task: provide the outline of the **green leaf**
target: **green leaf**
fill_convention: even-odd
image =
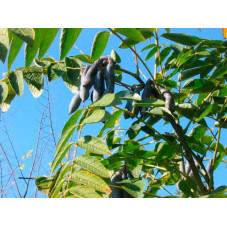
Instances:
[[[177,53],[181,53],[183,50],[184,49],[182,45],[180,44],[173,44],[169,46],[173,49],[173,51]]]
[[[10,31],[19,38],[25,42],[30,46],[32,46],[34,42],[35,36],[35,32],[33,28],[9,28]]]
[[[66,72],[64,73],[62,73],[61,76],[65,84],[72,93],[76,93],[78,90],[78,83],[72,83],[72,82],[68,76]]]
[[[124,100],[132,100],[139,101],[141,100],[141,96],[138,94],[128,90],[122,90],[124,91],[120,91],[116,93],[116,96],[121,99]]]
[[[39,60],[40,59],[35,59],[36,66],[37,65],[41,67],[46,68],[47,68],[56,61],[54,59],[50,57],[51,58],[43,58]]]
[[[214,80],[218,77],[223,77],[226,73],[227,75],[227,65],[225,65],[221,67],[216,69],[212,75],[209,79],[210,80]]]
[[[6,100],[8,93],[8,87],[6,83],[4,82],[0,82],[0,104],[1,104]]]
[[[4,64],[7,54],[8,50],[9,42],[8,32],[6,28],[0,28],[0,61],[1,59]]]
[[[212,64],[207,64],[206,66],[202,66],[193,68],[182,72],[179,76],[179,81],[183,81],[190,78],[195,76],[196,75],[203,73],[203,71],[207,69],[207,66],[209,66]]]
[[[167,48],[162,49],[160,54],[161,62],[162,63],[169,54],[171,52],[171,48],[169,47],[165,47]],[[157,60],[157,64],[159,67],[160,64],[159,57]]]
[[[80,166],[84,169],[85,169],[94,174],[104,178],[110,178],[110,176],[109,172],[99,160],[93,157],[87,155],[83,155],[78,157],[74,160],[74,163]]]
[[[107,45],[109,39],[110,33],[106,31],[102,31],[98,33],[97,33],[95,37],[92,45],[91,56],[92,60],[94,61],[98,59],[103,53],[104,52]]]
[[[95,102],[89,105],[89,107],[102,107],[113,106],[122,104],[121,100],[114,94],[111,93],[104,95],[102,98]]]
[[[213,192],[209,195],[209,198],[227,198],[227,186],[221,186],[219,187]]]
[[[39,59],[43,57],[51,45],[59,30],[59,28],[43,28],[45,33],[44,36],[43,40],[42,41],[40,46],[39,53],[38,57]]]
[[[92,153],[99,154],[110,154],[110,152],[107,146],[100,140],[95,137],[91,136],[85,136],[81,138],[80,138],[78,142],[77,143],[78,146],[87,151]]]
[[[81,171],[78,171],[72,175],[71,180],[82,184],[92,188],[96,190],[104,193],[109,194],[111,193],[111,189],[110,188],[103,179],[98,176],[97,176],[94,174],[84,170],[79,170]]]
[[[180,33],[164,33],[163,35],[162,33],[162,37],[163,37],[170,40],[181,44],[190,46],[194,46],[198,44],[199,44],[199,43],[201,39],[197,37],[193,36],[190,36],[186,34]]]
[[[67,172],[69,172],[70,169],[69,162],[67,162],[59,168],[59,169],[56,173],[50,186],[49,194],[49,198],[57,198],[61,196],[61,192],[59,196],[60,189],[61,190],[63,185],[66,180],[66,176]]]
[[[86,186],[79,185],[77,186],[71,187],[69,190],[71,194],[78,196],[80,198],[102,198],[95,190]]]
[[[98,137],[101,137],[106,129],[111,128],[113,128],[114,127],[116,122],[124,112],[121,110],[117,110],[119,111],[114,112],[111,119],[110,117],[106,122],[105,124],[100,131],[98,135]]]
[[[156,44],[150,44],[141,49],[140,53],[141,53],[146,50],[151,48],[157,46]]]
[[[143,36],[137,29],[133,28],[115,28],[114,30],[119,33],[134,41],[138,42],[142,42],[147,40],[143,37]]]
[[[68,151],[74,144],[75,147],[76,143],[72,142],[69,143],[65,145],[60,149],[58,150],[58,154],[56,151],[55,156],[53,162],[51,166],[51,172],[53,172],[57,167],[65,156]]]
[[[73,57],[76,58],[84,62],[92,64],[93,62],[93,61],[89,55],[81,54],[82,55],[77,55]]]
[[[184,89],[200,89],[201,87],[201,91],[205,92],[205,91],[209,90],[207,91],[214,89],[215,87],[215,83],[214,83],[210,81],[208,81],[204,79],[191,79],[187,81],[186,82],[183,86]]]
[[[62,135],[56,147],[55,156],[56,157],[61,157],[62,153],[64,153],[65,149],[69,148],[68,147],[64,147],[67,142],[72,135],[74,131],[77,126],[76,125],[72,125],[74,126],[69,127]],[[51,173],[53,172],[56,167],[56,165],[52,166],[51,167]]]
[[[51,183],[53,179],[53,177],[49,177],[49,178],[45,176],[41,176],[41,177],[36,178],[35,182],[37,189],[43,193],[45,194],[43,195],[48,195],[49,191],[49,188]]]
[[[62,134],[60,135],[63,135],[71,126],[75,125],[81,114],[84,110],[85,109],[80,109],[76,111],[69,119],[64,126],[63,131],[62,129]]]
[[[147,55],[145,59],[145,61],[149,60],[152,56],[154,56],[158,49],[157,50],[157,46],[153,48]]]
[[[47,71],[48,81],[50,81],[50,82],[55,80],[66,73],[66,68],[63,63],[57,63],[59,62],[52,64],[48,66]]]
[[[42,72],[43,74],[42,68],[35,66],[30,68],[29,67],[28,71],[24,71],[23,74],[25,80],[28,85],[29,88],[32,94],[35,98],[37,98],[42,94],[43,90],[44,83],[43,78]]]
[[[81,32],[82,28],[63,28],[62,31],[61,36],[60,53],[60,60],[62,60],[68,53],[73,46],[79,36]]]
[[[67,77],[68,77],[72,84],[78,87],[79,87],[80,83],[80,81],[81,61],[76,58],[72,57],[66,57],[65,60],[66,69],[67,73]]]
[[[206,111],[203,111],[201,115],[197,118],[196,117],[195,122],[199,122],[200,121],[210,113],[213,107],[213,105],[208,105],[208,107],[204,110]]]
[[[0,98],[1,100],[3,95],[3,99],[5,95],[7,96],[3,103],[0,102],[0,104],[2,112],[6,112],[10,107],[10,104],[11,102],[14,98],[16,94],[13,89],[8,80],[7,83],[6,83],[2,81],[1,83],[0,81]],[[6,88],[4,85],[4,84],[6,84]],[[3,83],[3,87],[1,86],[2,84]]]
[[[136,198],[140,198],[144,191],[146,184],[144,181],[140,180],[134,183],[129,184],[122,186],[123,189],[131,195]]]
[[[188,136],[191,137],[192,137],[196,140],[200,140],[205,134],[207,130],[207,127],[206,127],[202,125],[198,125],[192,129]]]
[[[10,70],[11,66],[16,58],[16,57],[18,54],[23,44],[23,41],[19,38],[18,37],[13,35],[13,36],[9,52],[8,59],[8,71]]]
[[[102,122],[107,120],[113,117],[112,116],[109,112],[108,112],[102,109],[98,109],[93,111],[92,111],[91,115],[90,115],[81,122],[84,124],[89,124],[93,123]]]
[[[145,99],[147,100],[142,100],[137,102],[132,105],[135,106],[139,106],[146,107],[155,106],[153,107],[164,106],[165,104],[165,102],[163,100],[157,99]]]
[[[145,39],[151,38],[153,35],[153,31],[155,31],[149,28],[138,28],[137,30],[140,32]],[[129,38],[127,38],[124,40],[125,41],[121,43],[119,47],[122,48],[129,48],[129,46],[132,46],[137,44],[141,41],[136,41]]]
[[[9,74],[8,78],[11,85],[13,89],[17,95],[22,96],[24,88],[23,74],[21,70],[18,70],[14,71],[10,73]]]
[[[155,152],[156,150],[157,154],[155,158],[155,159],[158,163],[159,161],[164,159],[168,159],[172,157],[176,150],[176,148],[170,145],[166,142],[159,142],[161,143],[157,143],[155,147]]]
[[[121,58],[120,57],[114,49],[112,49],[111,54],[111,56],[116,63],[121,63]]]
[[[29,67],[33,61],[37,53],[39,48],[40,48],[41,42],[43,41],[45,34],[45,30],[42,28],[35,28],[35,37],[34,42],[32,46],[26,45],[25,54],[26,67]]]

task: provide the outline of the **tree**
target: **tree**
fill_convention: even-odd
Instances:
[[[2,111],[7,111],[13,98],[17,95],[21,96],[23,92],[23,79],[27,83],[32,94],[36,98],[42,94],[44,84],[43,75],[51,82],[61,77],[65,84],[73,93],[77,92],[81,80],[80,75],[87,64],[93,64],[103,54],[111,34],[119,39],[121,49],[130,49],[134,56],[136,69],[135,73],[121,67],[121,58],[116,50],[112,50],[111,56],[114,61],[115,85],[120,91],[105,95],[100,99],[84,108],[79,108],[67,121],[62,131],[61,137],[56,147],[54,160],[52,164],[50,177],[42,176],[35,179],[38,190],[51,197],[111,197],[111,192],[129,193],[124,196],[139,197],[159,197],[158,192],[169,185],[177,185],[178,190],[174,195],[170,193],[169,197],[226,197],[227,187],[223,185],[215,188],[214,183],[214,173],[223,161],[225,163],[226,149],[220,142],[221,133],[226,129],[226,87],[225,83],[227,72],[226,56],[227,50],[227,42],[220,40],[210,40],[179,33],[171,33],[169,29],[160,36],[157,29],[149,28],[121,28],[111,29],[99,32],[95,37],[90,55],[83,54],[67,57],[68,53],[80,35],[81,29],[64,29],[61,34],[60,61],[43,57],[56,36],[58,29],[1,29],[0,52],[0,59],[5,62],[10,41],[11,43],[8,58],[8,75],[0,81],[0,99]],[[26,42],[25,63],[26,67],[20,68],[10,72],[10,68],[24,42]],[[91,124],[101,125],[99,134],[80,137],[84,126]],[[127,129],[119,127],[119,120],[124,118],[132,123]],[[151,81],[148,87],[153,89],[147,96],[142,94],[147,81]],[[153,75],[147,62],[151,58],[155,59]],[[160,38],[174,42],[174,44],[160,44]],[[132,83],[123,83],[126,75],[132,77]],[[68,142],[71,136],[78,133],[78,140]],[[121,182],[110,180],[117,173]],[[86,152],[78,157],[77,153],[79,147]],[[142,43],[148,39],[152,40],[148,46]],[[76,147],[74,153],[70,155],[69,151],[72,147]],[[145,60],[140,53],[148,51]],[[166,128],[167,132],[160,128],[161,122]],[[124,137],[117,134],[122,131],[126,131]],[[131,174],[131,177],[122,177],[122,174]],[[135,90],[139,87],[141,91],[140,95]],[[137,47],[142,45],[139,54]],[[169,98],[175,100],[171,105]],[[64,158],[68,153],[70,160]],[[142,110],[140,114],[135,110]],[[34,59],[35,64],[31,66]]]

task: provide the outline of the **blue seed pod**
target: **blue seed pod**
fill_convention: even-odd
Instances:
[[[69,114],[71,114],[77,110],[80,105],[81,101],[80,95],[80,91],[77,91],[74,95],[70,103],[69,108]]]
[[[92,97],[93,102],[95,102],[103,96],[105,88],[104,81],[104,71],[100,69],[99,69],[96,74],[95,77],[94,86],[93,95],[93,99]]]
[[[85,76],[82,81],[82,86],[86,87],[91,88],[94,83],[95,79],[95,75],[98,69],[99,68],[101,67],[103,63],[106,59],[106,57],[101,57],[92,64],[85,73]]]
[[[114,63],[113,59],[109,57],[108,59],[108,63],[105,70],[105,74],[106,88],[104,92],[104,94],[110,93],[114,93],[115,80],[114,67]]]
[[[148,79],[143,90],[142,97],[141,96],[142,100],[149,99],[151,95],[151,89],[152,89],[151,87],[152,83],[151,79]],[[148,107],[142,107],[141,110],[141,116],[143,116],[146,112],[148,109]]]

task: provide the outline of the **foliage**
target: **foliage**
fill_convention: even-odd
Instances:
[[[27,83],[32,94],[36,98],[42,94],[43,88],[43,76],[47,77],[49,83],[61,77],[66,86],[75,94],[80,83],[80,73],[85,63],[93,63],[102,55],[110,38],[111,33],[120,39],[119,49],[130,48],[136,59],[137,72],[133,73],[121,68],[121,58],[114,49],[110,54],[115,61],[116,85],[124,88],[120,92],[113,94],[106,94],[101,99],[85,108],[77,110],[66,123],[56,148],[55,155],[51,169],[51,177],[40,177],[36,179],[37,188],[50,197],[76,198],[80,197],[91,198],[111,197],[111,191],[114,187],[110,181],[111,176],[125,166],[132,172],[134,179],[122,182],[119,187],[134,197],[158,197],[159,190],[169,185],[177,185],[179,190],[177,195],[171,197],[226,197],[226,186],[214,187],[214,172],[227,154],[226,148],[220,142],[221,131],[226,127],[226,102],[227,91],[225,82],[227,78],[227,41],[203,39],[185,34],[171,33],[168,28],[165,33],[158,36],[158,29],[150,28],[118,28],[100,32],[95,36],[90,55],[66,56],[79,36],[82,29],[63,28],[61,32],[60,51],[60,61],[43,57],[56,36],[58,29],[24,29],[0,29],[0,59],[5,62],[8,51],[8,74],[0,83],[0,100],[2,111],[7,111],[13,98],[23,94],[24,85],[23,80]],[[163,96],[142,100],[140,95],[134,89],[139,86],[143,88],[146,82],[141,76],[138,69],[141,64],[145,67],[148,75],[156,85],[160,84],[174,96],[175,105],[172,111],[166,110]],[[69,141],[72,134],[81,132],[85,125],[98,123],[103,122],[99,135],[87,135],[77,141]],[[125,139],[116,135],[119,120],[123,113],[127,113],[132,124],[126,131]],[[10,71],[11,66],[25,41],[25,67]],[[161,133],[155,125],[163,121],[172,127],[172,132]],[[125,73],[137,80],[138,84],[125,84],[121,81]],[[72,146],[77,148],[72,159],[66,162],[65,156]],[[155,75],[151,74],[148,64],[151,58],[155,58]],[[152,40],[150,44],[142,47],[140,51],[136,51],[134,47],[148,39]],[[141,116],[135,114],[136,107],[146,107],[146,112]],[[131,111],[123,107],[127,101],[131,101],[134,105]],[[76,157],[78,147],[85,149],[85,154]],[[159,45],[160,37],[171,43],[167,45]],[[140,53],[149,51],[143,60]],[[151,143],[155,143],[154,149],[149,148]],[[187,122],[185,127],[181,126],[182,121]],[[108,113],[113,106],[114,113]],[[31,66],[32,61],[36,63]],[[210,165],[206,166],[208,160]]]

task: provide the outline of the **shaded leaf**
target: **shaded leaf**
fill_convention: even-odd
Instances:
[[[180,33],[165,33],[161,35],[163,36],[162,37],[166,38],[172,41],[182,44],[190,46],[193,46],[199,44],[200,40],[200,38],[194,36],[190,36],[186,34]]]
[[[72,57],[67,57],[66,56],[65,61],[67,76],[73,85],[77,86],[78,88],[80,84],[80,81],[81,61],[76,58]]]
[[[122,186],[123,189],[131,195],[136,198],[140,198],[144,191],[146,184],[144,181],[140,180],[134,183],[129,184]]]
[[[35,98],[37,98],[42,94],[43,90],[44,83],[43,78],[42,72],[43,74],[42,68],[35,66],[30,68],[29,67],[28,71],[24,71],[23,74],[25,80],[28,85],[29,88],[32,94]]]
[[[30,46],[32,46],[34,42],[35,36],[35,32],[33,28],[9,28],[9,30],[13,33],[19,38],[25,42]]]
[[[59,77],[65,74],[66,73],[66,69],[63,63],[53,63],[55,64],[50,64],[47,69],[48,82],[49,80],[50,82],[55,80]]]
[[[10,73],[9,74],[8,78],[11,85],[13,89],[17,95],[22,96],[24,88],[23,74],[21,70],[18,70],[14,71]]]
[[[8,32],[6,28],[0,28],[0,61],[1,59],[4,64],[7,54],[8,50],[9,42]]]

